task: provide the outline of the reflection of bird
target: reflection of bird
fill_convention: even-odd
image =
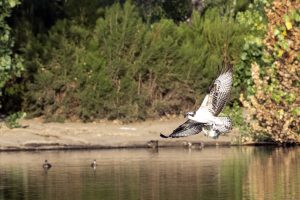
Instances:
[[[95,160],[91,163],[91,167],[95,169],[97,165],[96,160]]]
[[[151,148],[156,149],[158,148],[158,140],[152,140],[148,142],[147,141],[147,146]]]
[[[197,143],[188,142],[184,142],[185,147],[187,147],[189,149],[194,149],[199,150],[203,149],[204,145],[204,143],[203,142]]]
[[[233,68],[229,67],[224,70],[214,82],[210,90],[209,94],[206,95],[199,109],[195,112],[189,112],[185,115],[189,119],[177,128],[168,136],[160,134],[161,137],[166,138],[170,137],[172,138],[183,137],[197,134],[203,130],[205,135],[216,139],[221,133],[225,133],[230,131],[232,127],[232,123],[229,117],[218,117],[219,114],[223,109],[229,97],[230,92],[232,85],[232,69]]]
[[[43,165],[42,165],[44,169],[50,169],[52,166],[50,163],[49,164],[47,160],[46,159]]]

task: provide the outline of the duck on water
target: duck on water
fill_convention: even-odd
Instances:
[[[48,162],[46,159],[42,166],[43,168],[47,170],[51,168],[53,166],[49,163]]]
[[[96,160],[95,160],[91,163],[91,167],[95,169],[97,165]]]

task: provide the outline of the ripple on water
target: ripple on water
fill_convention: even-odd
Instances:
[[[0,152],[0,199],[121,199],[182,199],[187,200],[206,199],[297,199],[300,195],[300,148],[287,148],[227,147],[225,148],[205,148],[201,150],[173,149],[159,149],[158,153],[147,149],[131,150],[105,150],[83,151],[53,151],[31,152]],[[46,158],[52,165],[52,169],[46,171],[41,167]],[[95,170],[89,166],[93,159],[97,159],[97,166]]]

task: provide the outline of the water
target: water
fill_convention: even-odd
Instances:
[[[229,148],[206,148],[202,150],[172,149],[161,149],[157,152],[146,149],[132,150],[66,151],[18,152],[0,152],[0,200],[5,199],[11,200],[18,199],[41,199],[45,200],[50,199],[74,200],[79,199],[124,199],[133,200],[138,199],[142,200],[155,199],[167,200],[224,199],[236,200],[245,199],[268,199],[272,200],[293,199],[300,199],[300,148],[273,148],[243,147],[233,147]],[[46,158],[54,166],[47,172],[43,171],[42,164]],[[94,170],[89,166],[93,159],[97,160],[98,167]]]

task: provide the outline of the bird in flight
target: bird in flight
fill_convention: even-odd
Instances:
[[[228,67],[223,70],[210,88],[209,92],[205,97],[199,109],[195,112],[188,112],[184,115],[188,118],[188,120],[175,129],[169,136],[167,136],[161,133],[160,136],[163,138],[173,138],[184,137],[197,134],[203,130],[204,135],[217,139],[220,134],[229,132],[232,128],[232,123],[230,117],[218,117],[219,114],[223,109],[229,97],[232,85],[233,77],[232,67]]]

